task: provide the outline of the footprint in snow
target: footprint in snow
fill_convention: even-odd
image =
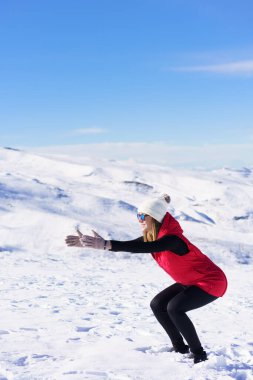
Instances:
[[[105,375],[107,379],[108,374],[106,372],[94,371],[86,371],[85,374],[93,376],[97,376],[101,377],[99,376],[105,377]]]
[[[51,356],[46,354],[42,355],[44,354],[34,354],[33,353],[32,358],[37,360],[42,361],[49,359],[51,357],[53,356]]]
[[[32,328],[26,327],[28,328],[24,327],[21,327],[20,330],[27,331],[38,331],[38,329],[36,328]]]
[[[5,330],[0,330],[0,335],[10,334],[9,333],[9,331]]]
[[[26,366],[28,363],[28,356],[23,356],[25,357],[21,357],[15,360],[14,363],[16,366]]]
[[[75,375],[79,373],[76,371],[67,371],[69,372],[64,372],[63,375]]]
[[[112,315],[116,315],[115,316],[122,314],[120,312],[116,311],[110,311],[111,316]]]
[[[66,343],[67,341],[67,343],[72,342],[79,341],[80,339],[80,337],[75,337],[67,339]]]
[[[93,327],[76,327],[76,331],[79,332],[88,332],[96,326],[91,326]]]

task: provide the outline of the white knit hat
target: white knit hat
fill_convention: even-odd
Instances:
[[[170,203],[170,198],[168,194],[164,194],[164,195],[144,201],[138,208],[138,213],[144,213],[149,215],[161,223],[167,211],[168,203]]]

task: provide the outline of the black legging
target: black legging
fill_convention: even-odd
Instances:
[[[179,347],[184,345],[182,336],[184,337],[192,352],[198,351],[201,347],[201,344],[193,324],[187,315],[186,312],[203,306],[219,298],[209,294],[196,286],[190,286],[188,287],[178,283],[175,283],[164,290],[155,296],[150,305],[153,312],[159,322],[163,327],[169,336],[174,347]]]

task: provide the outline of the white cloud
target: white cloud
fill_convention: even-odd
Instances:
[[[217,168],[225,166],[236,168],[244,166],[253,166],[253,143],[243,144],[208,144],[196,146],[178,145],[171,145],[164,143],[144,143],[139,142],[125,143],[121,142],[113,143],[82,144],[61,146],[55,146],[36,148],[27,148],[35,153],[63,155],[70,155],[72,160],[75,161],[75,156],[79,163],[81,157],[86,157],[103,159],[124,160],[133,160],[137,162],[143,163],[163,165],[174,167],[197,168],[195,167],[208,168]]]
[[[92,127],[88,128],[82,128],[74,130],[71,134],[77,135],[81,135],[98,134],[102,134],[106,132],[106,130],[102,128],[95,127]]]
[[[241,61],[237,61],[220,64],[206,65],[195,66],[179,67],[170,68],[168,69],[174,71],[191,72],[198,72],[217,73],[221,74],[240,75],[253,75],[253,60],[245,60]]]

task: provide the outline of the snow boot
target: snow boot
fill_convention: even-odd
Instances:
[[[208,360],[207,355],[203,348],[201,347],[200,349],[196,350],[195,349],[193,353],[192,351],[194,362],[194,364],[196,364],[200,362]]]
[[[183,354],[189,353],[189,346],[185,344],[180,344],[182,345],[173,345],[173,348],[175,352]]]

